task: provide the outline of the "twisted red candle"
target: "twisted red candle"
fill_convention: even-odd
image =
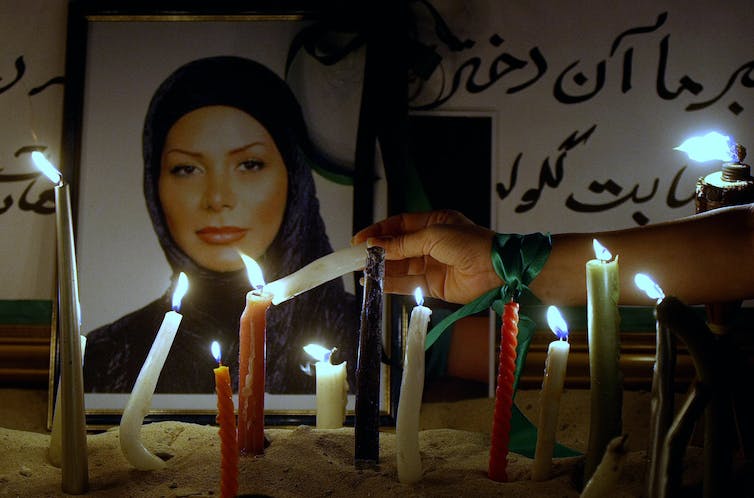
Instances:
[[[508,481],[507,470],[507,459],[510,436],[510,426],[513,395],[513,385],[515,373],[516,350],[519,314],[519,304],[513,301],[504,306],[501,330],[501,344],[492,432],[488,475],[490,479],[500,482]]]
[[[217,397],[217,401],[219,432],[221,443],[221,498],[236,497],[238,489],[238,461],[239,459],[235,415],[229,371],[228,367],[221,364],[214,370]]]
[[[238,442],[240,456],[262,455],[264,451],[264,401],[265,379],[266,312],[271,304],[272,295],[252,291],[247,294],[247,302],[246,307],[241,317],[239,345],[239,397]]]

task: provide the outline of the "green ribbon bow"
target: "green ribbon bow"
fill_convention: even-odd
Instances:
[[[550,254],[552,242],[549,234],[534,233],[525,235],[517,234],[495,234],[491,254],[493,267],[505,284],[499,288],[492,289],[448,316],[429,331],[425,344],[425,350],[431,347],[448,327],[459,319],[485,310],[492,307],[498,315],[502,315],[504,305],[512,300],[519,302],[522,298],[539,302],[528,286],[540,272]],[[509,450],[533,459],[536,444],[537,434],[536,428],[514,403],[512,410]],[[516,365],[513,389],[515,394],[526,359],[527,352],[536,328],[535,322],[527,317],[520,314],[518,324]],[[580,453],[557,443],[554,452],[555,457],[576,456]]]

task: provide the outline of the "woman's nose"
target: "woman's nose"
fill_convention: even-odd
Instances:
[[[207,178],[207,183],[202,204],[204,208],[214,211],[220,211],[224,209],[234,208],[236,202],[235,193],[231,180],[227,175],[220,173],[210,173]]]

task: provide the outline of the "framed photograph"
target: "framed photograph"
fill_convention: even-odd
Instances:
[[[316,7],[279,6],[213,2],[211,6],[175,8],[172,4],[73,0],[70,5],[67,53],[62,170],[72,183],[83,334],[88,338],[84,355],[85,402],[88,422],[95,426],[116,424],[165,314],[175,307],[183,317],[158,381],[149,418],[214,420],[216,401],[210,343],[219,341],[223,363],[230,367],[237,402],[239,322],[251,284],[239,252],[256,260],[267,283],[285,276],[327,253],[349,246],[354,205],[353,162],[364,61],[363,48],[350,51],[333,64],[324,65],[302,42],[302,37],[321,19]],[[304,344],[315,343],[335,351],[332,362],[348,361],[348,422],[353,410],[360,307],[356,275],[347,274],[267,310],[265,411],[270,425],[314,422],[315,379],[306,369],[316,361],[303,351]],[[382,364],[381,413],[392,417],[390,365]],[[188,275],[189,289],[177,308],[171,301],[180,272]],[[385,319],[383,343],[388,350],[393,342]]]

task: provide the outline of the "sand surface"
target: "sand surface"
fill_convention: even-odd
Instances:
[[[319,430],[309,426],[267,429],[266,434],[271,443],[263,457],[241,459],[239,494],[290,497],[392,496],[411,497],[505,496],[510,497],[576,497],[580,494],[574,482],[582,459],[578,457],[555,460],[550,480],[535,483],[530,480],[532,459],[513,454],[509,457],[509,483],[491,481],[486,474],[489,457],[489,434],[492,421],[493,399],[480,398],[443,403],[425,403],[422,408],[420,440],[424,478],[416,485],[404,485],[398,481],[395,459],[395,435],[391,428],[385,428],[380,437],[380,466],[374,470],[357,470],[353,465],[354,443],[353,429]],[[130,466],[120,451],[117,429],[88,435],[90,488],[87,497],[207,497],[220,495],[220,443],[216,427],[169,421],[144,425],[141,439],[150,451],[171,456],[163,470],[139,471]],[[46,391],[6,389],[0,391],[3,401],[0,405],[0,496],[42,497],[65,496],[60,489],[61,470],[48,463],[47,453],[50,437],[45,429]],[[649,393],[627,391],[624,400],[624,429],[629,435],[630,453],[620,480],[611,498],[640,496],[644,488],[646,435],[649,418]],[[568,389],[562,402],[558,438],[564,444],[583,452],[588,436],[588,391]],[[538,391],[520,391],[516,400],[524,413],[536,420]],[[698,449],[691,448],[686,471],[690,475],[702,475]]]

